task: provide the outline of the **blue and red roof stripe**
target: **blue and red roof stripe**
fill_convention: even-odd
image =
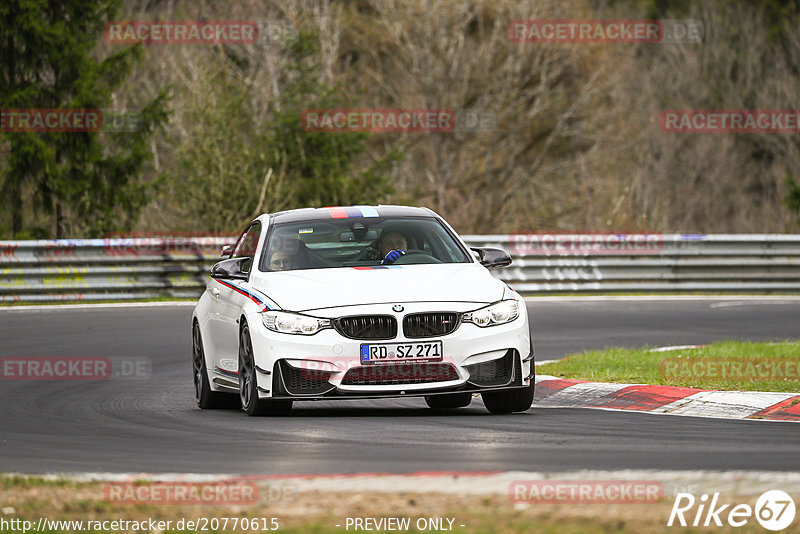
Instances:
[[[330,212],[331,217],[335,219],[348,218],[349,216],[347,213],[345,208],[339,207],[329,207],[325,208]]]
[[[379,217],[378,211],[374,207],[368,206],[353,206],[349,207],[326,207],[333,219],[364,217]]]

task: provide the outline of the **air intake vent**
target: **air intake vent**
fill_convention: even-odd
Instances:
[[[450,312],[438,312],[434,313],[420,313],[407,315],[403,320],[403,327],[404,335],[408,338],[422,338],[442,336],[452,333],[458,327],[460,319],[459,314]]]
[[[459,379],[458,375],[452,364],[446,363],[407,363],[403,364],[395,364],[373,365],[352,368],[346,373],[341,385],[378,385],[413,384],[450,381]]]
[[[463,366],[470,374],[469,382],[479,386],[498,386],[505,385],[511,382],[513,378],[514,360],[517,352],[510,348],[502,358],[476,364]]]
[[[293,367],[283,360],[279,361],[280,371],[283,382],[283,386],[287,393],[294,395],[303,395],[322,394],[335,388],[328,380],[333,373],[330,371],[325,371],[311,368],[309,369],[300,369]]]
[[[366,340],[371,340],[392,339],[396,337],[398,329],[397,322],[393,316],[370,315],[368,316],[354,316],[341,318],[334,321],[334,325],[337,331],[342,335],[351,339]]]

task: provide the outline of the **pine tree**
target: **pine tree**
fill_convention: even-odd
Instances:
[[[69,234],[99,235],[129,226],[146,200],[146,187],[139,178],[148,160],[148,140],[154,129],[166,120],[166,93],[162,92],[151,101],[141,104],[135,131],[36,132],[0,131],[0,153],[5,158],[0,167],[0,201],[10,216],[10,232],[13,237],[65,237]],[[144,55],[141,45],[112,50],[106,58],[98,59],[95,52],[105,22],[113,19],[119,7],[119,0],[4,0],[0,6],[0,107],[6,110],[35,108],[56,109],[104,109],[111,105],[113,91],[123,84],[132,67]]]

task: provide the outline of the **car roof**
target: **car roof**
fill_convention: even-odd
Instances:
[[[401,218],[406,217],[434,217],[435,213],[428,208],[390,205],[380,205],[374,206],[358,205],[356,206],[345,206],[314,208],[306,208],[277,212],[269,215],[273,223],[287,223],[313,221],[321,221],[345,218],[357,218],[362,217],[366,218],[377,217]]]

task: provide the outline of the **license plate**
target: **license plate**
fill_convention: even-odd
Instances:
[[[361,344],[360,360],[363,365],[403,362],[421,362],[442,361],[442,341],[430,341],[432,342],[389,344]]]

